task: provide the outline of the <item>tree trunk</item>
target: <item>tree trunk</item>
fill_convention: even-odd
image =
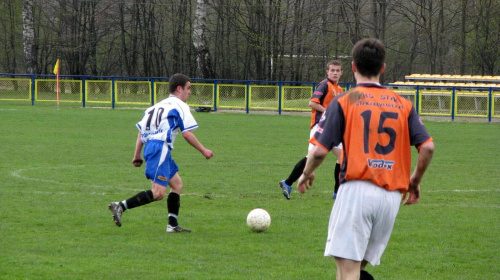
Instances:
[[[122,60],[123,58],[122,66],[125,70],[125,75],[129,75],[131,73],[131,69],[129,59],[129,54],[128,45],[126,37],[127,31],[126,33],[125,18],[125,3],[120,2],[119,7],[119,22],[120,30],[121,48]]]
[[[444,58],[446,50],[446,45],[447,43],[445,31],[445,25],[444,4],[444,0],[440,0],[439,3],[439,18],[437,32],[437,40],[438,38],[437,44],[438,42],[437,51],[438,56],[439,72],[440,74],[444,74],[444,65],[445,63]]]
[[[196,50],[197,71],[200,77],[207,79],[211,79],[215,77],[214,72],[212,67],[211,58],[210,52],[205,34],[206,28],[206,21],[208,4],[208,0],[197,0],[197,5],[195,17],[194,21],[193,34],[193,44]]]
[[[459,75],[464,75],[465,73],[466,59],[466,51],[467,46],[466,41],[466,36],[467,8],[467,4],[468,0],[462,0],[461,3],[461,32],[462,30],[460,41],[461,50],[460,59],[460,70]]]
[[[8,8],[9,20],[4,22],[6,31],[7,29],[6,25],[10,26],[9,27],[9,33],[8,38],[9,38],[3,46],[5,49],[6,58],[5,59],[5,63],[9,73],[16,73],[17,64],[16,53],[16,33],[17,35],[16,26],[16,20],[15,16],[17,13],[15,10],[15,6],[12,1],[7,4]],[[6,38],[7,36],[7,32],[5,32]]]
[[[31,74],[37,74],[37,51],[36,36],[34,22],[34,10],[35,0],[24,0],[23,5],[23,31],[24,53],[25,61],[26,73]]]

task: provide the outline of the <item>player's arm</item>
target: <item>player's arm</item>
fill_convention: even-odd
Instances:
[[[133,165],[137,167],[139,167],[142,165],[143,161],[141,155],[143,144],[142,140],[141,139],[141,132],[139,131],[137,138],[135,147],[135,151],[133,161]]]
[[[303,172],[306,176],[309,175],[314,172],[315,169],[320,166],[323,161],[327,155],[329,151],[320,145],[316,145],[315,147],[308,152],[308,159],[304,168]]]
[[[303,172],[298,181],[298,185],[297,185],[299,192],[304,193],[313,183],[315,175],[314,174],[314,170],[321,165],[321,164],[326,157],[329,151],[320,145],[316,145],[315,147],[308,152],[307,160]]]
[[[206,159],[211,159],[209,158],[213,157],[213,152],[210,150],[206,149],[191,131],[187,130],[187,131],[182,132],[182,134],[184,138],[190,145],[196,149],[201,152]]]
[[[321,104],[328,93],[328,87],[327,83],[323,80],[318,86],[314,92],[313,95],[309,101],[309,106],[319,112],[323,113],[326,109],[326,108],[321,105]]]
[[[326,108],[322,106],[322,105],[318,103],[313,101],[314,100],[310,100],[309,102],[309,106],[319,112],[323,112],[327,109]]]
[[[333,147],[332,152],[335,156],[337,159],[337,163],[338,161],[339,160],[341,155],[342,149],[336,148],[334,148]]]
[[[425,172],[430,164],[433,156],[434,150],[434,144],[432,140],[430,140],[422,145],[419,150],[418,158],[417,160],[417,164],[410,178],[408,193],[409,193],[408,199],[404,203],[404,205],[416,204],[419,200],[420,196],[420,183],[422,179]]]

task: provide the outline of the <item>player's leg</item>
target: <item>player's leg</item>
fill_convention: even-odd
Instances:
[[[369,273],[365,270],[366,264],[367,266],[368,261],[364,260],[361,262],[360,271],[360,280],[374,280],[374,277]]]
[[[299,179],[302,174],[304,169],[307,162],[307,157],[303,158],[297,162],[292,171],[288,177],[288,178],[279,182],[279,185],[282,190],[283,195],[288,199],[290,199],[290,194],[292,189],[291,186]],[[314,135],[319,125],[315,125],[310,131],[310,138]],[[308,149],[309,152],[314,146],[313,144],[309,144]]]
[[[379,265],[381,257],[389,241],[400,206],[401,199],[401,195],[399,191],[388,191],[379,187],[373,188],[377,191],[378,201],[383,201],[377,209],[377,210],[372,216],[372,228],[369,241],[363,259],[369,262],[373,265]],[[341,193],[343,193],[342,189]]]
[[[307,161],[307,157],[305,157],[296,163],[296,164],[287,179],[280,181],[279,184],[282,190],[284,196],[288,199],[290,199],[291,186],[298,180],[303,172],[304,169]]]
[[[169,221],[169,225],[174,227],[178,225],[177,219],[179,214],[180,204],[180,196],[182,189],[183,185],[182,180],[177,172],[170,180],[169,183],[171,190],[167,198],[167,204]]]
[[[337,275],[336,279],[339,280],[359,280],[360,278],[360,268],[361,262],[343,258],[335,257],[335,261],[337,268]]]
[[[333,199],[336,199],[339,187],[340,186],[339,181],[340,169],[340,165],[338,161],[338,159],[335,165],[334,173],[334,177],[335,183],[334,188]]]
[[[305,157],[303,158],[297,162],[287,179],[285,179],[285,183],[289,186],[291,186],[299,179],[302,174],[305,167],[307,161],[307,157]]]
[[[169,185],[171,189],[169,194],[167,198],[168,218],[169,222],[167,228],[167,233],[182,232],[192,232],[189,229],[183,228],[178,225],[178,218],[180,207],[180,196],[183,186],[182,180],[178,173],[174,173],[176,174],[169,180]]]
[[[163,141],[158,141],[154,140],[147,143],[144,149],[144,158],[146,161],[145,176],[152,181],[152,186],[151,190],[143,191],[127,199],[120,202],[111,202],[108,207],[113,214],[113,220],[117,226],[121,226],[121,217],[123,212],[127,210],[148,204],[156,200],[161,200],[165,195],[166,189],[168,182],[168,160],[166,163],[165,158],[169,158],[170,154],[168,149],[164,148]],[[158,188],[154,186],[158,184]]]
[[[142,191],[133,196],[128,199],[118,202],[114,202],[110,203],[108,207],[113,214],[113,220],[117,226],[121,226],[121,217],[123,212],[127,210],[148,204],[156,200],[161,200],[165,195],[163,193],[163,197],[159,197],[157,193],[155,198],[154,191],[154,187],[155,183],[152,182],[153,186],[152,190]],[[166,187],[160,186],[164,189]]]
[[[336,279],[371,279],[369,273],[363,271],[368,261],[374,265],[379,264],[379,260],[380,254],[373,258],[367,256],[367,247],[370,242],[371,230],[373,226],[371,217],[377,215],[380,202],[378,195],[386,191],[385,190],[371,183],[363,181],[347,181],[342,189],[339,189],[339,197],[333,206],[328,228],[328,233],[327,242],[325,248],[325,256],[336,258],[337,269],[338,273],[341,277]],[[353,262],[357,263],[355,268],[352,268]],[[373,244],[374,248],[377,246]]]
[[[342,144],[338,144],[340,145],[334,147],[334,149],[332,149],[332,153],[336,156],[337,159],[334,171],[334,177],[335,183],[334,188],[333,199],[336,199],[338,192],[340,184],[340,161],[339,163],[340,154],[342,150]]]

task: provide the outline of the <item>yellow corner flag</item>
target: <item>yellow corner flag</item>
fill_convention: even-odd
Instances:
[[[58,75],[59,71],[59,64],[60,60],[58,59],[57,59],[54,69],[54,74],[57,75]]]

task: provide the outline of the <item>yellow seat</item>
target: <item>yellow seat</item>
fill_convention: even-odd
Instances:
[[[407,75],[406,74],[405,79],[416,79],[421,77],[421,74],[412,74],[411,75]]]

